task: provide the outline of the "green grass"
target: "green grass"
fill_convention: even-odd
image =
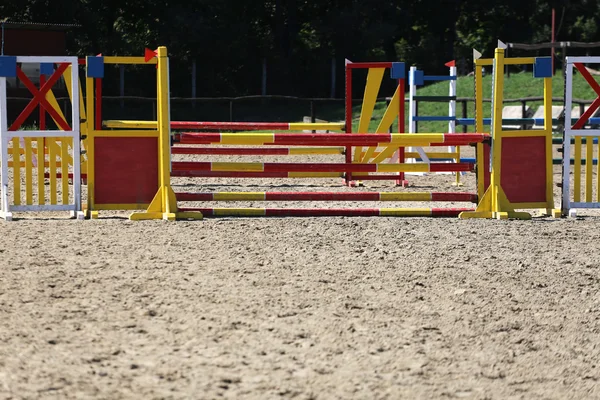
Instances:
[[[532,78],[532,72],[523,72],[519,73],[511,73],[510,77],[505,75],[505,83],[504,96],[505,100],[539,96],[543,96],[543,79]],[[573,99],[594,100],[597,95],[581,76],[575,75],[573,86]],[[420,102],[418,115],[429,116],[441,116],[448,115],[448,103]],[[474,98],[474,78],[470,77],[459,77],[457,81],[457,97]],[[443,96],[448,94],[448,82],[439,82],[417,90],[417,95]],[[447,123],[440,122],[419,122],[419,132],[447,132]],[[558,71],[558,75],[554,76],[552,83],[552,96],[560,98],[564,97],[564,78]],[[374,131],[382,117],[386,107],[385,102],[378,102],[371,120],[369,131]],[[492,76],[487,74],[483,81],[483,99],[491,99]],[[353,130],[356,131],[362,106],[358,105],[353,108],[354,117]],[[473,118],[475,105],[470,101],[467,105],[467,117]],[[489,117],[491,112],[491,103],[484,102],[484,117]],[[542,102],[526,102],[534,113]],[[457,103],[457,116],[462,117],[462,104]],[[408,93],[406,99],[406,119],[408,128]],[[520,102],[505,102],[504,105],[520,105]],[[563,102],[554,102],[554,105],[563,105]],[[469,131],[473,132],[473,127],[469,127]],[[600,77],[594,78],[600,82]],[[463,127],[457,127],[458,131]]]

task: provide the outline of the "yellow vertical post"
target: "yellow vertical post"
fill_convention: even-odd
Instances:
[[[53,205],[57,204],[57,190],[56,183],[57,185],[56,166],[56,150],[57,146],[54,138],[48,138],[48,145],[49,167],[50,193],[50,204]]]
[[[167,51],[166,47],[162,46],[157,49],[157,80],[158,84],[157,103],[157,124],[159,132],[158,154],[159,162],[159,188],[154,198],[146,211],[139,213],[133,213],[130,217],[131,220],[159,219],[170,220],[174,220],[179,217],[182,218],[202,218],[202,213],[178,213],[176,196],[171,187],[170,182],[170,133],[169,86],[169,68]]]
[[[493,108],[492,127],[491,129],[493,137],[492,154],[492,165],[490,179],[492,210],[495,211],[499,210],[498,198],[501,188],[500,189],[501,175],[502,121],[503,93],[504,83],[504,49],[498,48],[495,51],[494,79]],[[504,218],[508,216],[502,214],[497,217]]]
[[[475,64],[475,132],[480,133],[484,133],[483,114],[483,66]],[[477,193],[480,200],[485,192],[485,185],[484,178],[486,169],[490,167],[484,161],[484,143],[477,143],[476,147],[477,173]]]
[[[552,77],[543,78],[544,86],[544,109],[545,151],[546,189],[546,198],[547,206],[545,210],[545,214],[559,216],[558,211],[554,212],[553,175],[553,156],[552,133]]]
[[[94,123],[95,119],[94,86],[94,78],[86,77],[86,104],[87,116],[85,126],[86,124],[86,132],[87,136],[86,141],[87,167],[87,184],[88,188],[87,203],[87,216],[91,218],[97,217],[97,212],[93,211],[95,207],[95,156],[94,152],[95,148],[95,132],[96,134]]]
[[[586,169],[585,177],[586,181],[585,194],[586,202],[592,202],[592,191],[593,177],[592,173],[593,165],[593,137],[586,137],[586,166],[585,171]]]
[[[61,179],[62,204],[69,204],[69,161],[68,163],[69,154],[68,149],[69,151],[70,140],[66,137],[61,137],[61,152],[60,157]]]
[[[580,202],[581,186],[581,159],[582,155],[581,153],[582,149],[581,136],[574,137],[574,185],[573,189],[574,197],[573,202]]]
[[[26,205],[33,205],[33,173],[32,150],[32,138],[24,138],[25,151],[25,171],[26,193]]]
[[[37,138],[36,150],[37,158],[37,182],[38,190],[37,188],[38,196],[38,205],[45,205],[45,169],[46,155],[44,143],[44,138]]]
[[[162,206],[163,218],[169,220],[173,220],[177,211],[176,201],[174,202],[170,199],[172,191],[170,184],[170,132],[169,87],[168,64],[168,59],[166,47],[158,47],[158,108],[157,112],[159,133],[159,180],[160,190],[162,197]]]
[[[13,155],[13,164],[14,196],[14,205],[21,205],[21,176],[20,171],[21,167],[20,146],[19,139],[14,137],[12,141],[13,143]]]

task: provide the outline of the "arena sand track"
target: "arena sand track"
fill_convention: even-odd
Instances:
[[[0,398],[117,398],[381,399],[415,398],[530,399],[600,398],[600,358],[600,284],[600,217],[556,220],[536,217],[532,221],[366,218],[211,219],[198,222],[129,222],[121,214],[95,221],[25,219],[0,224]]]

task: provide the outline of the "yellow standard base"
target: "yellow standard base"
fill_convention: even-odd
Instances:
[[[171,221],[179,219],[194,219],[199,220],[204,218],[201,212],[178,212],[177,206],[177,202],[175,194],[170,186],[160,187],[146,211],[142,212],[136,212],[130,215],[129,219],[133,221],[148,220],[161,219]]]
[[[552,209],[551,212],[552,217],[555,218],[561,218],[562,216],[562,211],[559,209]]]
[[[496,202],[492,202],[492,187],[490,186],[479,203],[475,211],[463,212],[458,215],[460,219],[482,218],[493,219],[517,219],[528,220],[532,218],[531,213],[515,211],[511,204],[506,197],[503,191],[499,186],[497,189],[497,197]],[[495,203],[495,207],[492,205]]]

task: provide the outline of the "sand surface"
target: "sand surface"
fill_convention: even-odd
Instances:
[[[118,398],[379,399],[419,398],[530,399],[600,398],[600,252],[600,216],[565,219],[537,217],[530,221],[374,218],[229,218],[171,222],[131,222],[118,212],[94,221],[30,218],[0,223],[0,398]],[[198,188],[185,180],[175,185],[176,190],[263,190],[260,182],[241,187],[201,181]],[[318,190],[333,183],[305,180],[300,190]],[[420,176],[416,190],[432,190],[435,182]],[[385,190],[375,184],[358,190]],[[278,190],[292,190],[294,183],[288,183]]]

